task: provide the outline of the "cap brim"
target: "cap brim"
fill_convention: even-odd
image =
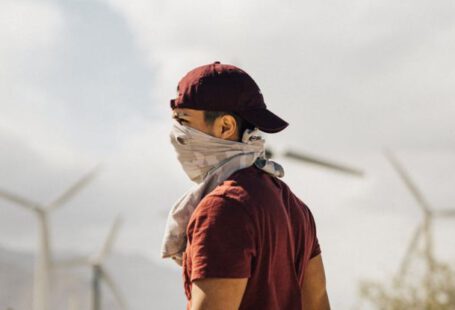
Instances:
[[[256,109],[238,112],[237,113],[247,121],[251,123],[261,130],[267,133],[275,133],[280,131],[286,128],[289,124],[285,121],[270,111],[266,109]]]

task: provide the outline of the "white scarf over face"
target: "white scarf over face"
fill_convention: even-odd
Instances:
[[[186,247],[186,229],[193,212],[203,197],[213,190],[216,186],[220,184],[236,171],[254,165],[275,177],[281,177],[285,174],[282,166],[265,158],[265,141],[259,134],[259,129],[245,130],[241,142],[220,139],[174,121],[174,125],[170,134],[171,142],[176,150],[178,159],[189,178],[198,184],[182,196],[173,206],[168,216],[161,252],[162,258],[172,257],[181,266],[181,259]]]

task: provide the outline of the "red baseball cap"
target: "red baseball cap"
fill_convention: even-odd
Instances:
[[[222,64],[218,60],[214,63],[198,67],[187,73],[180,81],[177,88],[178,92],[177,98],[170,100],[171,109],[180,108],[187,108],[199,110],[233,112],[263,131],[269,133],[279,132],[288,126],[288,123],[267,109],[263,96],[259,88],[255,82],[246,72],[239,68],[232,65]]]

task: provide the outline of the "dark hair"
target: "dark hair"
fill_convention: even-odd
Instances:
[[[237,125],[238,131],[239,140],[240,142],[243,135],[243,134],[246,129],[254,129],[255,126],[238,115],[232,112],[220,111],[204,111],[204,120],[207,124],[212,125],[217,118],[225,115],[229,115],[233,117],[235,120]]]

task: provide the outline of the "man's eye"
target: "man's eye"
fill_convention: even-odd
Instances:
[[[176,116],[175,114],[174,119],[181,124],[184,123],[189,123],[188,120],[182,118],[177,115]]]

